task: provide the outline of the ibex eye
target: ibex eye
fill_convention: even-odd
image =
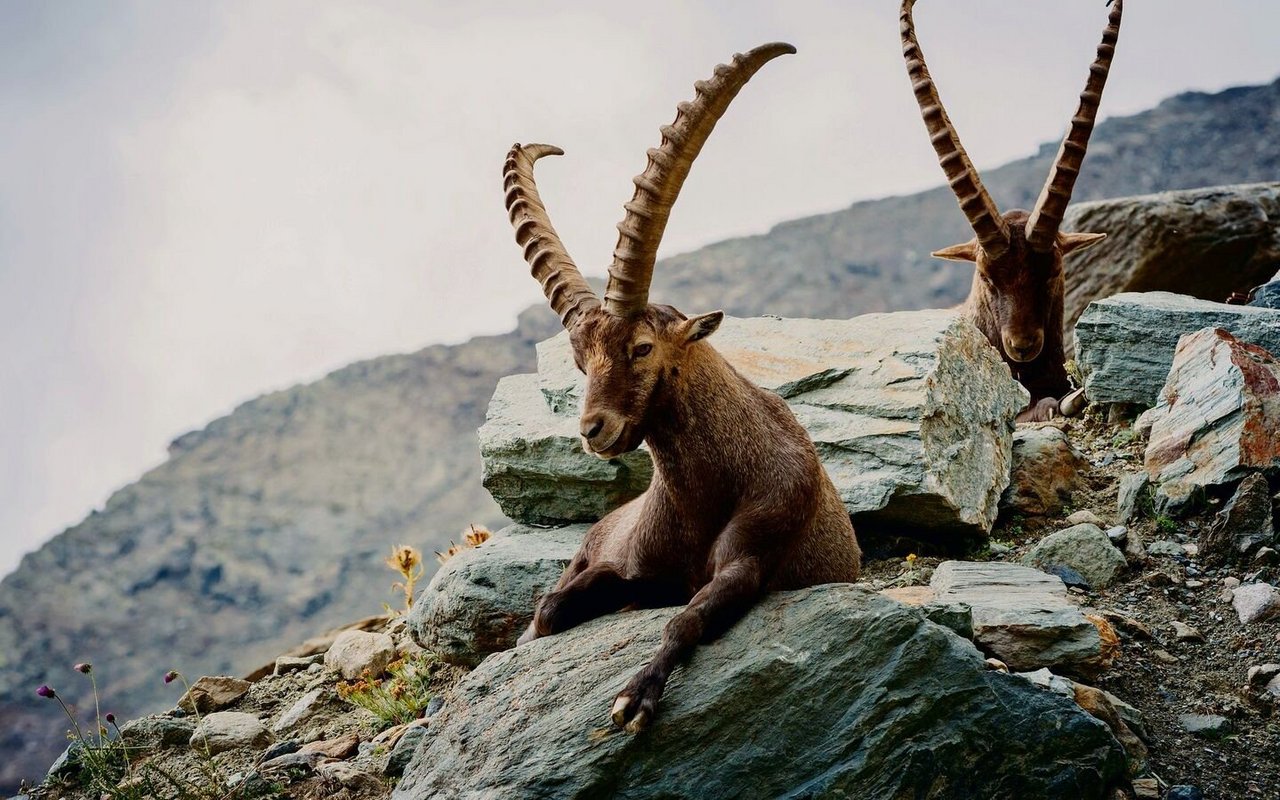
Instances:
[[[641,358],[648,355],[652,352],[653,346],[652,344],[645,343],[636,346],[633,351],[633,358]]]

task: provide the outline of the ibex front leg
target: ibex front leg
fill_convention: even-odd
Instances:
[[[670,674],[677,664],[686,659],[699,642],[713,639],[740,619],[754,604],[763,592],[764,578],[759,559],[748,555],[717,565],[715,575],[665,627],[662,645],[653,660],[633,677],[616,699],[610,712],[614,723],[632,733],[639,732],[655,717],[658,702]]]

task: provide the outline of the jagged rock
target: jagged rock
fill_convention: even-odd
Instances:
[[[177,706],[187,711],[195,710],[203,714],[224,709],[246,694],[251,686],[249,681],[227,676],[203,676],[197,680],[179,700]]]
[[[1021,428],[1014,433],[1010,482],[1001,499],[1000,506],[1003,511],[1014,511],[1029,515],[1042,516],[1057,514],[1069,500],[1072,494],[1083,487],[1083,471],[1089,466],[1084,457],[1071,443],[1064,431],[1057,427],[1048,426],[1040,428]]]
[[[264,747],[271,742],[271,734],[255,714],[223,711],[209,714],[202,717],[190,739],[189,746],[194,749],[203,750],[207,747],[209,753],[215,755],[222,752],[242,748],[259,748]]]
[[[1280,309],[1280,273],[1276,273],[1266,284],[1258,286],[1248,305],[1255,307],[1259,307],[1275,309]]]
[[[1209,328],[1182,337],[1161,395],[1161,404],[1147,413],[1151,420],[1151,436],[1144,458],[1145,470],[1170,503],[1192,496],[1204,487],[1224,485],[1255,471],[1280,467],[1280,363],[1269,352],[1243,342],[1221,329]]]
[[[1128,403],[1148,407],[1156,405],[1172,365],[1180,337],[1207,328],[1220,328],[1249,343],[1274,351],[1280,348],[1280,311],[1213,302],[1165,292],[1119,294],[1091,303],[1077,323],[1075,330],[1077,362],[1084,376],[1087,397],[1095,403]]]
[[[384,769],[384,774],[390,777],[397,777],[401,776],[412,759],[426,733],[426,727],[418,725],[408,728],[395,744]]]
[[[491,657],[458,685],[448,706],[428,726],[423,743],[392,797],[402,800],[432,797],[713,797],[768,798],[784,796],[1105,797],[1125,770],[1122,750],[1105,726],[1062,697],[1043,692],[1013,676],[989,670],[972,644],[925,620],[919,612],[855,586],[833,585],[771,595],[716,642],[698,647],[667,688],[655,723],[638,738],[608,729],[605,713],[616,692],[655,652],[671,609],[637,611],[611,616]]]
[[[1280,590],[1266,583],[1260,583],[1241,585],[1233,590],[1231,602],[1242,624],[1247,624],[1268,620],[1280,613]]]
[[[333,696],[333,691],[325,687],[318,687],[308,692],[296,701],[272,724],[271,729],[273,733],[280,734],[288,731],[310,720]]]
[[[975,641],[982,650],[1004,661],[1013,670],[1023,672],[1046,667],[1077,673],[1090,673],[1097,670],[1102,656],[1102,640],[1098,629],[1068,598],[1065,586],[1061,579],[1028,567],[1012,564],[950,561],[937,566],[931,580],[937,602],[968,604],[971,609]]]
[[[195,719],[188,717],[151,716],[128,721],[121,726],[121,736],[131,750],[136,747],[138,752],[148,752],[164,748],[185,746],[189,743],[196,726]]]
[[[1082,524],[1091,524],[1101,528],[1106,528],[1106,523],[1091,510],[1083,509],[1072,513],[1063,520],[1068,526],[1072,526]]]
[[[1106,533],[1095,525],[1084,523],[1049,535],[1040,540],[1023,558],[1023,564],[1043,569],[1055,565],[1064,565],[1078,572],[1092,587],[1103,588],[1109,586],[1127,565],[1125,556],[1112,545]]]
[[[409,631],[420,645],[448,662],[473,667],[489,654],[511,648],[532,618],[536,600],[554,585],[579,546],[589,525],[574,525],[552,530],[541,530],[515,524],[495,533],[481,546],[463,551],[446,562],[419,596],[409,616]]]
[[[314,664],[322,664],[324,656],[322,652],[311,656],[302,657],[280,656],[275,660],[272,675],[283,675],[306,670]]]
[[[338,671],[346,680],[356,680],[366,673],[375,677],[380,676],[396,655],[394,643],[390,636],[383,633],[373,633],[355,630],[350,630],[339,634],[325,654],[325,666]]]
[[[1014,416],[1027,403],[1027,395],[975,328],[947,310],[867,315],[849,320],[726,319],[712,342],[746,377],[784,397],[814,440],[825,467],[855,521],[882,526],[914,526],[934,531],[988,532],[996,517],[998,500],[1008,481]],[[577,418],[584,379],[574,367],[566,333],[538,345],[538,376],[518,376],[501,382],[480,435],[486,485],[507,514],[524,522],[591,521],[644,488],[649,479],[648,455],[642,450],[608,463],[581,451]]]
[[[1178,717],[1179,723],[1183,729],[1189,733],[1206,738],[1220,738],[1233,732],[1234,728],[1230,720],[1218,715],[1194,714],[1183,714]]]
[[[360,736],[354,732],[348,732],[335,738],[319,740],[302,745],[299,751],[301,753],[315,753],[325,758],[340,759],[347,759],[355,753],[360,743]]]
[[[1152,507],[1150,477],[1144,472],[1125,474],[1121,479],[1118,494],[1118,511],[1119,521],[1123,524],[1127,524],[1139,519],[1150,511]]]
[[[1259,284],[1272,274],[1280,257],[1280,238],[1275,231],[1280,214],[1280,184],[1255,184],[1201,188],[1072,205],[1066,216],[1066,230],[1109,232],[1108,239],[1070,259],[1065,294],[1066,322],[1070,327],[1091,300],[1124,292],[1175,291],[1220,302],[1235,291]]]
[[[1202,539],[1200,553],[1202,562],[1210,566],[1217,566],[1240,560],[1262,546],[1268,545],[1275,540],[1271,495],[1267,480],[1262,475],[1254,473],[1245,478],[1225,507],[1220,511]]]

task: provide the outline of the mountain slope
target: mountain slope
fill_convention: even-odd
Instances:
[[[468,522],[500,523],[500,513],[481,487],[475,432],[499,376],[533,369],[533,343],[555,331],[555,316],[541,306],[525,312],[513,333],[356,363],[314,383],[264,396],[172,444],[169,460],[113,496],[104,509],[52,539],[0,585],[0,793],[37,776],[63,746],[63,722],[33,691],[49,681],[79,702],[70,664],[92,659],[111,709],[130,717],[173,699],[158,678],[171,666],[191,674],[244,672],[321,628],[375,612],[393,598],[381,559],[394,541],[438,550]],[[870,311],[952,305],[964,297],[970,280],[969,268],[929,260],[929,251],[970,237],[950,192],[944,189],[856,204],[842,211],[780,224],[765,235],[732,240],[663,261],[657,268],[654,294],[692,312],[722,307],[731,314],[845,317]],[[1280,85],[1174,97],[1149,112],[1100,124],[1076,192],[1077,201],[1213,184],[1273,180],[1280,175]],[[1035,156],[986,173],[984,180],[1005,209],[1034,202],[1056,149],[1052,143]]]

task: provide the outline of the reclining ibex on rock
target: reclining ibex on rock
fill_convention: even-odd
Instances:
[[[807,434],[782,399],[745,379],[706,341],[723,320],[720,310],[689,318],[671,306],[649,304],[648,295],[658,247],[672,207],[693,162],[714,127],[740,89],[766,62],[795,50],[788,44],[764,45],[717,67],[711,80],[697,83],[695,100],[680,105],[674,123],[662,129],[662,146],[648,151],[648,163],[625,210],[602,304],[579,272],[551,224],[532,175],[536,159],[563,151],[547,144],[514,145],[503,171],[507,208],[520,245],[551,306],[569,332],[575,364],[588,380],[579,424],[584,450],[605,460],[648,443],[655,471],[648,490],[594,524],[554,589],[542,598],[521,644],[626,608],[688,604],[667,623],[659,651],[618,694],[610,712],[614,722],[634,734],[651,721],[671,671],[701,642],[714,638],[743,616],[765,592],[858,579],[861,555],[848,515]]]
[[[976,235],[973,240],[934,252],[935,257],[976,263],[971,293],[963,307],[1031,395],[1031,405],[1018,417],[1019,421],[1044,421],[1063,411],[1071,412],[1075,403],[1059,400],[1072,389],[1066,372],[1063,342],[1063,257],[1099,242],[1106,234],[1060,232],[1061,224],[1084,158],[1114,54],[1122,16],[1122,0],[1115,1],[1077,110],[1034,211],[1014,210],[1002,215],[970,160],[948,116],[927,67],[916,36],[912,11],[916,0],[902,0],[901,29],[904,56],[915,95],[945,175]]]

